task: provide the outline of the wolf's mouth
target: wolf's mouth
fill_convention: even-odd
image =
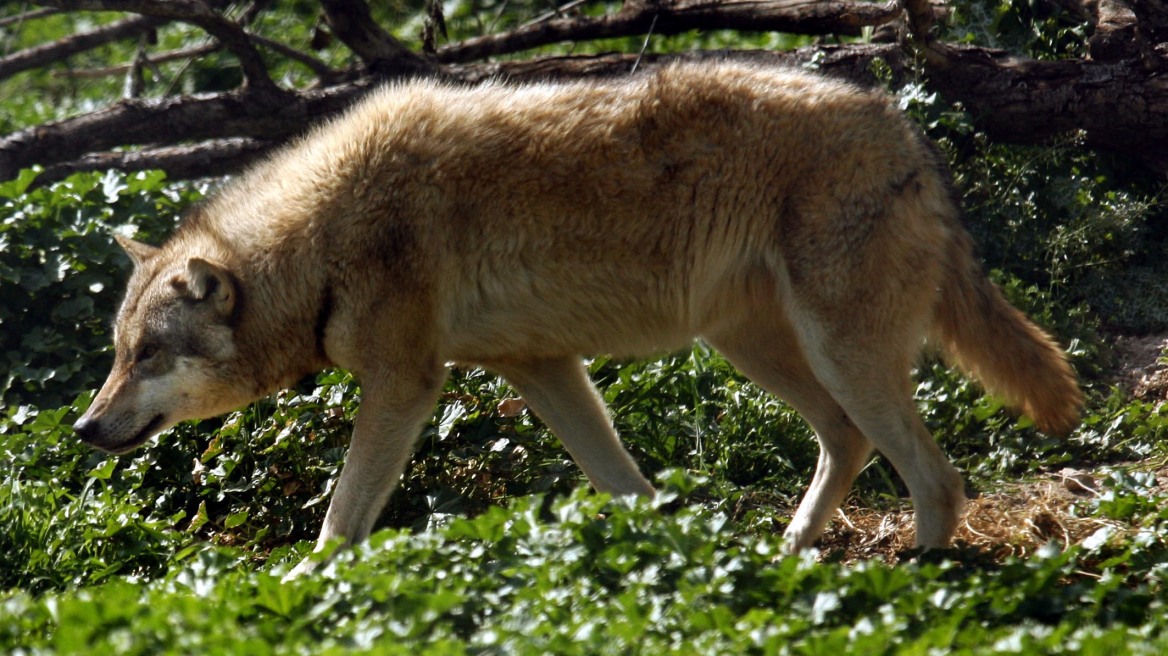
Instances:
[[[151,437],[158,427],[164,423],[166,417],[162,414],[158,414],[151,419],[142,430],[137,433],[133,438],[123,443],[113,447],[106,447],[106,450],[115,454],[124,454],[138,447]]]

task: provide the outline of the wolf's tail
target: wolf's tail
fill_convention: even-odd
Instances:
[[[1054,435],[1067,435],[1079,422],[1083,398],[1065,354],[1052,338],[1007,302],[999,290],[985,275],[980,265],[973,257],[971,239],[960,225],[955,226],[930,342],[940,347],[952,362],[975,377],[991,392],[1029,416],[1043,432]]]

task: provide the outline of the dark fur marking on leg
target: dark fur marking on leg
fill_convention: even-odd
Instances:
[[[921,188],[921,184],[919,180],[920,174],[919,170],[913,170],[902,179],[892,183],[891,188],[895,195],[900,195],[906,192],[911,187],[914,192],[919,192]]]
[[[958,213],[962,215],[962,194],[957,187],[956,182],[944,153],[937,144],[920,133],[916,133],[916,138],[918,143],[922,145],[928,152],[933,171],[944,185],[951,203]]]
[[[325,349],[325,335],[334,307],[334,299],[331,287],[326,287],[323,292],[314,328],[316,352],[320,358],[327,359],[327,355]]]

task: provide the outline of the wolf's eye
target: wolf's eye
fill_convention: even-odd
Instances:
[[[149,345],[142,347],[138,353],[136,360],[140,362],[148,360],[156,355],[158,351],[158,347],[154,345]]]

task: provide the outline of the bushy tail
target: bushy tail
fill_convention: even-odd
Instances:
[[[955,226],[955,238],[952,244],[930,341],[940,347],[954,364],[973,375],[992,393],[1029,416],[1043,432],[1054,435],[1066,435],[1078,425],[1083,398],[1064,352],[1050,336],[1007,302],[997,287],[987,279],[981,267],[973,258],[970,239],[961,227]]]

